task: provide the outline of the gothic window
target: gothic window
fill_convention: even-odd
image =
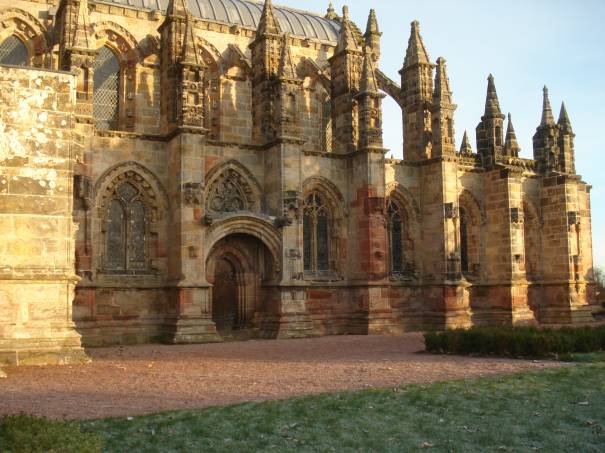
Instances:
[[[398,206],[394,202],[390,201],[387,208],[388,222],[387,226],[389,235],[390,259],[391,274],[402,274],[405,268],[404,257],[404,220]]]
[[[120,74],[120,63],[114,52],[108,46],[103,46],[97,52],[94,64],[94,78],[93,113],[97,129],[104,130],[118,130],[119,110]]]
[[[320,117],[319,137],[320,151],[331,152],[332,148],[332,111],[331,100],[328,94],[320,90],[320,100],[319,98],[321,112]]]
[[[303,231],[304,253],[304,270],[308,272],[321,272],[330,270],[330,255],[329,251],[330,245],[330,221],[329,212],[324,200],[320,194],[313,192],[306,198],[304,206]]]
[[[460,217],[460,246],[461,268],[462,272],[469,272],[469,252],[468,229],[468,219],[466,211],[463,207],[459,209]]]
[[[110,203],[107,212],[106,239],[106,270],[116,272],[129,272],[145,270],[147,266],[147,214],[145,205],[141,199],[142,195],[136,187],[128,182],[124,182],[118,186]]]
[[[27,66],[29,57],[27,48],[23,42],[15,35],[11,35],[0,43],[0,64],[20,66]]]

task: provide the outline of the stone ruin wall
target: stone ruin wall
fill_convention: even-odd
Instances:
[[[80,345],[80,338],[73,328],[71,307],[76,280],[74,265],[74,239],[77,227],[72,220],[72,200],[73,160],[72,137],[75,96],[74,78],[71,74],[0,66],[0,362],[22,364],[29,363],[68,362],[84,358]]]

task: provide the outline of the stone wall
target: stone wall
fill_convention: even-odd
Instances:
[[[84,355],[72,321],[72,299],[77,278],[74,271],[74,240],[77,227],[72,220],[72,195],[73,151],[72,147],[73,109],[75,100],[74,77],[68,74],[0,66],[0,362],[17,363],[58,362],[64,363],[83,359]]]
[[[574,175],[551,179],[536,162],[511,156],[484,160],[487,150],[473,154],[470,143],[456,154],[453,141],[453,106],[443,59],[438,68],[440,93],[432,93],[434,70],[414,21],[402,86],[373,71],[381,62],[370,60],[379,32],[366,44],[343,15],[338,43],[192,18],[184,12],[186,2],[170,2],[181,16],[176,27],[173,15],[118,4],[63,0],[53,20],[45,3],[19,0],[4,9],[4,35],[29,36],[37,46],[30,64],[69,69],[77,75],[79,92],[74,95],[71,76],[47,72],[5,69],[2,111],[5,145],[0,154],[0,194],[8,201],[1,206],[0,340],[24,348],[47,335],[49,348],[58,347],[61,334],[78,347],[71,323],[70,295],[78,277],[73,318],[86,346],[156,341],[185,342],[218,340],[212,310],[217,263],[225,259],[238,269],[237,285],[222,290],[237,292],[244,317],[266,337],[385,332],[526,321],[573,322],[590,317],[592,267],[589,187]],[[94,79],[88,69],[103,46],[109,47],[119,62],[118,108],[120,121],[109,130],[98,130],[93,117]],[[310,193],[321,194],[330,227],[325,243],[329,268],[304,269],[304,212]],[[380,90],[387,91],[405,111],[405,160],[383,160]],[[125,257],[135,249],[129,229],[134,221],[127,201],[120,222],[108,212],[112,202],[124,202],[118,191],[129,183],[144,207],[144,227],[138,229],[141,258],[133,268]],[[393,270],[387,205],[396,203],[402,215],[402,269]],[[111,244],[108,229],[122,224],[118,250],[124,252],[122,266],[108,266]],[[462,269],[461,212],[467,217],[467,255]],[[252,271],[260,249],[272,261],[270,269]],[[191,83],[180,84],[171,68],[179,66]],[[66,10],[79,16],[70,26],[61,22]],[[182,41],[184,23],[188,23],[196,39]],[[72,159],[74,168],[73,222],[71,190]],[[47,36],[62,36],[54,48]],[[68,43],[72,36],[83,37],[80,43]]]

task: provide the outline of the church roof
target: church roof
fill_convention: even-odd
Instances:
[[[224,23],[249,27],[256,29],[258,25],[264,2],[255,0],[187,0],[187,5],[192,14],[199,18]],[[275,5],[273,7],[282,32],[286,32],[297,36],[337,42],[340,23],[312,13],[281,6]],[[168,0],[95,0],[99,3],[112,4],[138,9],[166,11]]]

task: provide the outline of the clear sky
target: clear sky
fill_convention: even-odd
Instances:
[[[351,0],[345,3],[349,6],[351,18],[365,31],[368,11],[374,7],[383,36],[380,69],[393,79],[400,82],[398,71],[402,65],[412,20],[418,20],[425,45],[433,63],[440,56],[446,58],[450,83],[457,109],[455,119],[457,147],[466,128],[475,152],[474,130],[483,112],[488,74],[494,75],[501,107],[504,113],[511,113],[523,157],[532,158],[532,137],[541,118],[542,86],[548,85],[554,113],[558,116],[561,101],[565,101],[575,134],[576,171],[591,185],[592,221],[595,265],[605,268],[605,28],[605,0],[509,0],[497,3],[484,0],[387,0],[369,1]],[[401,115],[395,102],[386,97],[384,104],[384,131],[385,145],[395,157],[402,157]],[[329,1],[317,0],[298,1],[290,0],[273,0],[277,3],[318,12],[325,12]],[[339,14],[344,3],[336,0],[333,5]]]

